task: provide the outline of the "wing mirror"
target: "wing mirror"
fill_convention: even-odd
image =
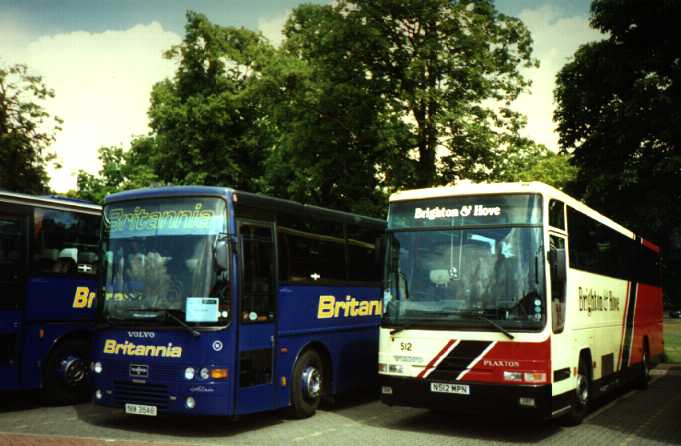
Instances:
[[[228,272],[229,270],[230,251],[231,239],[228,234],[222,233],[215,238],[213,246],[213,255],[214,261],[219,271],[224,271]]]

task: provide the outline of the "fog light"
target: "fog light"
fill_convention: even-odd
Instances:
[[[194,409],[196,405],[196,402],[194,398],[192,397],[187,397],[185,403],[186,408],[190,409]]]
[[[503,376],[505,381],[519,382],[522,381],[522,373],[520,372],[504,371]]]
[[[97,400],[101,400],[103,396],[102,392],[98,388],[95,393],[95,397]]]
[[[190,380],[192,380],[193,379],[195,375],[195,370],[191,367],[189,367],[185,369],[185,374],[184,372],[185,379]]]
[[[540,372],[525,372],[524,374],[524,378],[525,382],[532,383],[541,383],[546,382],[546,373]]]
[[[388,386],[382,386],[381,391],[381,393],[387,395],[391,395],[393,394],[393,390],[392,387]]]
[[[210,372],[208,368],[202,368],[200,371],[200,377],[205,380],[209,378],[210,376]]]
[[[95,362],[93,365],[93,371],[97,374],[101,374],[103,370],[103,366],[101,362]]]
[[[535,400],[534,398],[520,397],[519,399],[519,403],[521,406],[530,407],[535,407],[536,405]]]

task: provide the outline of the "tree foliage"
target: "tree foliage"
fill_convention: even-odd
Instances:
[[[149,115],[155,146],[149,160],[159,180],[179,184],[219,184],[248,189],[257,188],[255,181],[262,175],[262,163],[267,143],[267,132],[261,131],[262,114],[257,101],[250,95],[250,87],[257,79],[256,75],[273,50],[260,34],[241,28],[223,27],[210,23],[204,15],[188,11],[184,41],[166,52],[165,57],[178,61],[178,69],[174,78],[156,84],[152,91]]]
[[[557,79],[556,98],[558,106],[555,114],[562,148],[574,153],[574,162],[579,168],[575,188],[590,204],[630,226],[636,231],[662,244],[667,266],[681,261],[681,207],[670,204],[681,202],[681,57],[681,3],[667,0],[644,1],[640,0],[594,0],[591,7],[591,25],[609,35],[604,40],[587,44],[579,48],[574,57],[560,72]],[[679,289],[678,277],[674,288]]]
[[[480,180],[492,179],[493,165],[511,146],[524,120],[508,106],[528,84],[517,70],[537,63],[531,56],[532,40],[526,27],[517,19],[498,13],[491,1],[409,0],[341,0],[330,6],[305,5],[295,9],[286,26],[286,51],[313,66],[313,84],[319,91],[336,93],[329,105],[337,104],[319,115],[346,124],[339,131],[379,148],[380,181],[387,189],[430,186],[454,182],[460,178]],[[330,83],[320,86],[318,81]]]
[[[102,165],[97,175],[93,175],[82,170],[78,172],[77,179],[78,192],[69,194],[97,203],[102,203],[107,195],[120,191],[163,184],[155,173],[149,158],[155,152],[154,139],[150,137],[138,137],[132,141],[130,149],[126,150],[119,146],[101,147],[98,151],[98,157]]]
[[[60,130],[61,120],[57,117],[51,117],[40,103],[54,96],[54,91],[46,87],[39,76],[30,75],[26,66],[20,64],[0,69],[0,165],[2,169],[0,176],[0,188],[18,192],[31,193],[42,193],[47,191],[49,178],[46,169],[48,163],[54,160],[55,156],[48,148],[54,141],[56,132]]]

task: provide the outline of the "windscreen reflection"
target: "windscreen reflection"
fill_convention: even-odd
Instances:
[[[488,319],[507,329],[539,329],[544,326],[546,317],[544,283],[544,263],[541,228],[523,227],[402,231],[389,233],[386,267],[385,306],[384,325],[397,327],[407,325],[430,327],[455,328],[469,327],[491,329]]]

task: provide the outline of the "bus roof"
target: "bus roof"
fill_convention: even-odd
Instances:
[[[101,206],[83,200],[73,199],[65,197],[49,196],[40,196],[4,191],[0,191],[0,202],[22,205],[38,206],[52,208],[66,209],[94,213],[92,212],[101,213]]]
[[[410,190],[393,193],[389,198],[389,202],[420,200],[453,196],[491,195],[496,194],[539,194],[562,201],[567,205],[633,239],[637,237],[634,232],[617,223],[581,202],[546,183],[536,182],[492,183],[463,183],[453,186],[447,186]]]
[[[123,201],[165,197],[208,196],[213,196],[226,198],[231,195],[236,195],[238,203],[243,204],[247,203],[257,206],[266,206],[271,208],[317,215],[348,222],[369,223],[385,226],[386,222],[383,220],[352,213],[330,209],[266,195],[242,191],[226,187],[198,186],[168,186],[155,188],[145,188],[116,193],[106,197],[105,204]]]

